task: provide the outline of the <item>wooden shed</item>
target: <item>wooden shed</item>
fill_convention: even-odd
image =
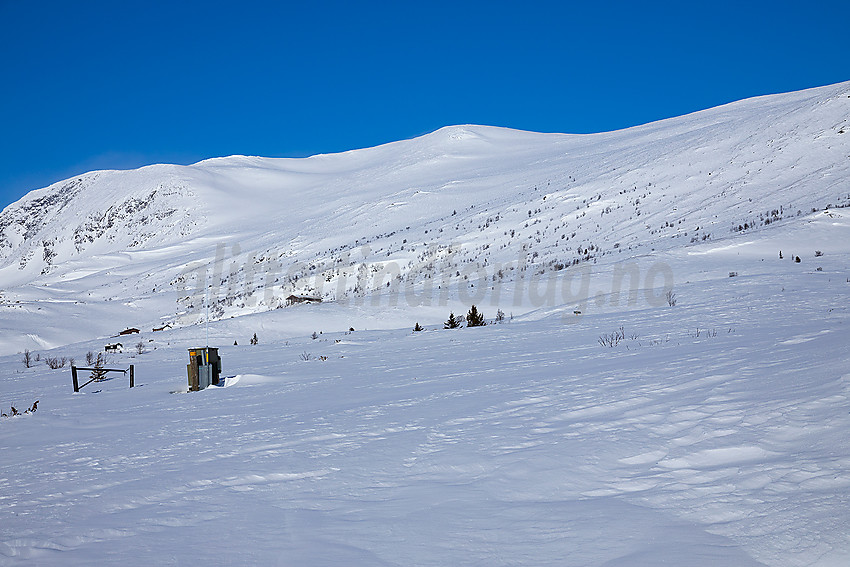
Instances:
[[[286,298],[286,305],[291,306],[296,304],[307,303],[321,303],[321,298],[305,296],[295,295],[291,295]]]

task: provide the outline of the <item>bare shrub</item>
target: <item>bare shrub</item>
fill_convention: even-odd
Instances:
[[[4,413],[0,413],[0,417],[4,417],[5,418],[18,416],[23,414],[13,406],[12,405],[9,414]],[[31,407],[22,413],[25,414],[36,413],[39,400],[36,400]]]
[[[616,331],[608,334],[604,334],[599,337],[598,341],[600,345],[609,347],[613,348],[613,347],[618,345],[621,341],[625,339],[625,333],[622,326]]]
[[[704,334],[709,337],[716,337],[718,333],[716,329],[712,329],[708,330],[697,327],[693,333],[687,333],[693,338],[700,338]],[[731,333],[731,328],[730,331]]]

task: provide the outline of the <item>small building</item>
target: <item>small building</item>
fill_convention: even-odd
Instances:
[[[123,347],[122,343],[115,343],[113,344],[107,344],[104,349],[106,353],[123,353]]]
[[[321,303],[322,299],[321,298],[305,296],[295,295],[291,295],[286,298],[286,306],[291,306],[296,304],[307,303]]]
[[[218,354],[218,348],[206,347],[189,349],[190,362],[187,366],[189,387],[189,391],[198,391],[212,385],[221,385],[220,375],[222,368],[221,360]]]
[[[158,332],[163,331],[167,329],[171,329],[172,328],[171,324],[166,323],[166,324],[160,327],[152,329],[152,332]]]
[[[124,335],[136,334],[140,333],[140,330],[136,328],[129,328],[120,332],[119,335],[123,336]]]

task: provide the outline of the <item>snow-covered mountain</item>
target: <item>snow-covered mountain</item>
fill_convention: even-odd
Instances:
[[[131,327],[183,326],[197,321],[207,295],[213,320],[282,307],[290,294],[310,295],[337,302],[406,290],[429,296],[428,304],[438,289],[448,304],[471,283],[507,284],[584,263],[604,264],[707,242],[734,242],[736,237],[785,223],[797,223],[822,210],[850,205],[850,82],[796,93],[762,97],[622,131],[591,135],[537,134],[483,126],[449,126],[422,137],[368,149],[301,159],[275,159],[238,156],[207,160],[191,166],[157,165],[130,171],[96,171],[32,192],[0,213],[0,285],[3,311],[13,315],[2,342],[9,347],[57,345],[74,338],[112,334],[114,329],[70,306],[98,304]],[[388,313],[375,317],[352,316],[354,322],[378,327]],[[510,310],[527,311],[529,302],[521,298]],[[14,317],[14,310],[23,310],[27,317]]]
[[[846,349],[850,304],[850,82],[796,93],[759,98],[623,131],[585,136],[528,133],[482,126],[457,126],[386,146],[306,159],[220,158],[185,167],[162,165],[131,171],[94,172],[33,192],[0,215],[0,565],[170,564],[407,566],[411,565],[694,566],[834,566],[850,564],[850,352]],[[186,348],[217,345],[222,356],[224,385],[187,394]],[[69,368],[120,340],[125,351],[107,355],[110,369],[136,368],[134,389],[118,371],[73,393]],[[501,309],[506,320],[480,328],[442,329],[450,310],[460,316],[475,303],[491,323]],[[142,332],[112,339],[129,326]]]

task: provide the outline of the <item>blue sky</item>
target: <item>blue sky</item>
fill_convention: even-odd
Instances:
[[[416,136],[449,124],[476,123],[547,132],[585,133],[618,129],[707,108],[751,96],[795,90],[850,80],[850,2],[499,2],[158,2],[44,1],[0,0],[0,106],[3,112],[0,141],[0,208],[35,189],[88,170],[137,167],[156,162],[189,163],[210,157],[235,154],[297,157],[364,147]]]

